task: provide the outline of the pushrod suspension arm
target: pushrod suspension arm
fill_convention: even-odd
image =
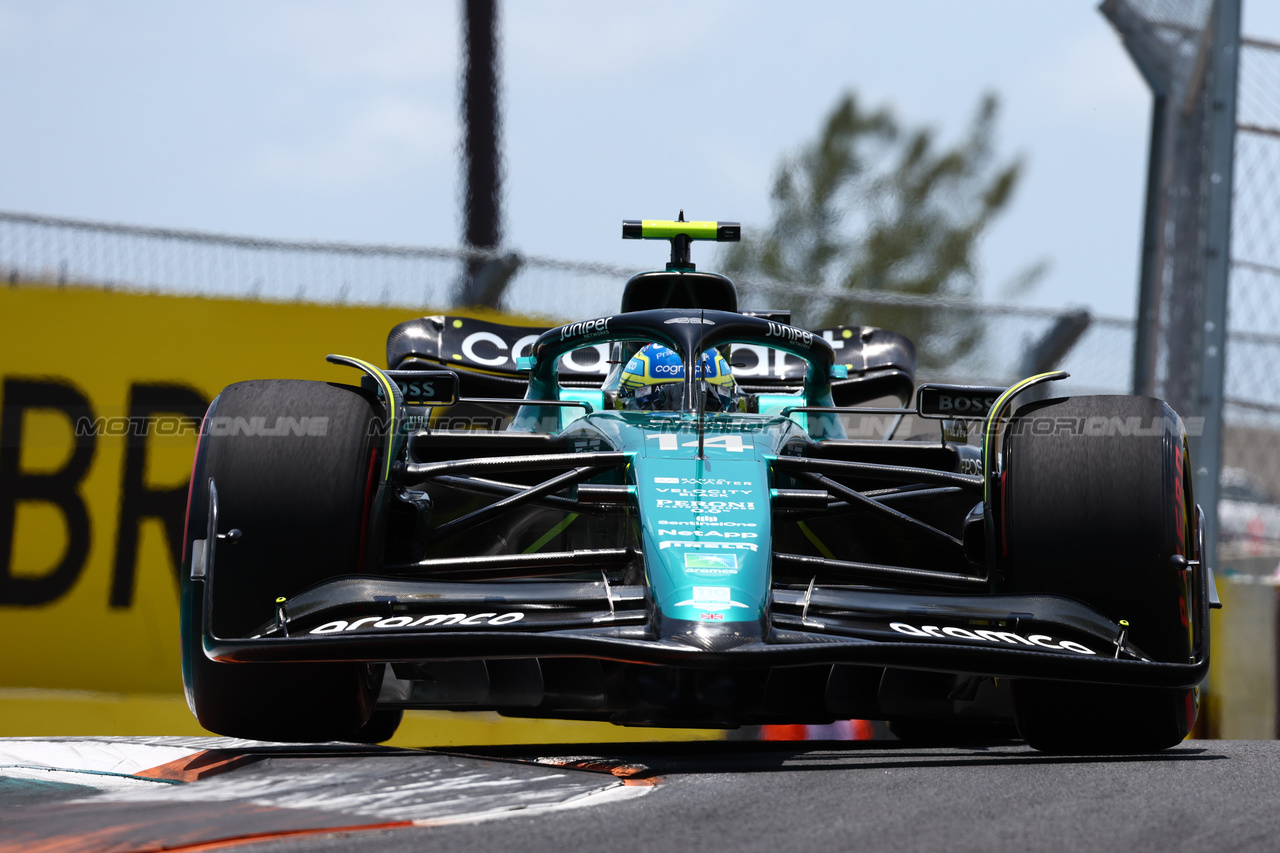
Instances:
[[[845,580],[873,584],[888,584],[893,586],[935,589],[942,588],[966,592],[987,591],[989,582],[985,578],[911,568],[868,563],[844,561],[797,554],[775,553],[773,559],[775,567],[800,569],[809,574],[826,573],[840,577]]]
[[[983,477],[976,475],[967,475],[930,469],[806,457],[780,456],[772,460],[773,470],[789,473],[798,472],[815,472],[909,483],[929,483],[963,488],[980,494],[983,488]]]
[[[458,532],[472,528],[510,509],[550,494],[594,476],[606,469],[602,466],[586,466],[573,469],[486,506],[444,523],[433,530],[433,537],[443,538]]]
[[[433,483],[479,494],[507,496],[524,492],[529,486],[514,483],[477,477],[443,475],[433,478]],[[533,501],[541,505],[582,513],[605,513],[607,509],[597,504],[587,504],[580,501],[555,495],[546,495]]]
[[[426,559],[412,563],[386,567],[388,571],[394,572],[400,576],[453,577],[461,578],[534,576],[542,573],[561,574],[566,567],[601,568],[625,565],[635,559],[639,553],[629,548],[578,550],[529,554],[511,554],[456,558],[440,558]]]
[[[915,529],[929,538],[942,542],[962,552],[964,547],[960,540],[935,527],[890,507],[851,488],[820,474],[802,471],[794,473],[796,477],[822,487],[851,504],[873,511]]]
[[[425,463],[408,463],[403,467],[406,478],[421,482],[442,475],[459,475],[480,472],[504,472],[516,470],[530,470],[579,467],[583,466],[620,467],[630,462],[630,454],[621,451],[575,453],[539,454],[520,456],[482,457]]]
[[[957,487],[934,487],[932,488],[897,488],[867,491],[863,493],[865,497],[871,498],[882,504],[889,504],[899,502],[907,502],[915,499],[930,498],[962,494],[965,490]],[[828,515],[850,511],[856,508],[847,501],[837,500],[826,503],[822,508],[808,507],[777,507],[774,511],[789,517],[819,514]]]

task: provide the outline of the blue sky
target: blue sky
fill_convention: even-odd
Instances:
[[[506,3],[502,9],[507,243],[526,253],[647,267],[656,262],[653,245],[621,242],[619,219],[687,215],[763,224],[768,220],[768,192],[779,157],[809,140],[842,91],[853,89],[867,105],[891,105],[906,125],[934,125],[946,140],[962,133],[983,91],[1000,94],[999,151],[1025,158],[1026,176],[1010,208],[981,245],[980,274],[989,299],[1019,270],[1042,259],[1052,264],[1048,278],[1023,301],[1046,305],[1086,304],[1103,314],[1129,316],[1134,312],[1150,97],[1113,31],[1091,2],[1005,0],[877,2],[734,2],[615,4],[567,1]],[[459,240],[457,157],[458,6],[453,2],[134,2],[0,2],[0,209],[277,237],[454,246]],[[1280,40],[1280,5],[1245,0],[1245,34]]]

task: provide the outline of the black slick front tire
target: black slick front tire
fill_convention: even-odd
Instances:
[[[1129,622],[1128,640],[1151,660],[1188,663],[1193,643],[1189,616],[1194,610],[1186,576],[1175,569],[1175,554],[1191,560],[1196,546],[1186,435],[1181,419],[1162,401],[1142,397],[1098,396],[1049,400],[1025,406],[1008,425],[1001,488],[1002,511],[997,519],[997,541],[1003,553],[1004,587],[1009,593],[1051,593],[1080,600],[1114,622]],[[1023,679],[1012,682],[1016,723],[1024,739],[1037,750],[1059,753],[1146,752],[1175,746],[1186,736],[1196,717],[1196,696],[1193,690],[1099,685]]]
[[[218,734],[259,740],[309,742],[357,739],[372,715],[384,667],[352,663],[216,663],[203,654],[200,605],[203,584],[190,579],[193,542],[207,537],[208,482],[216,482],[220,533],[236,528],[243,533],[236,543],[217,543],[213,611],[215,633],[223,637],[246,637],[273,618],[276,598],[287,598],[324,579],[359,572],[365,545],[378,450],[375,403],[359,388],[316,382],[274,380],[237,383],[224,390],[207,413],[193,470],[183,571],[183,676],[189,705],[203,727]]]

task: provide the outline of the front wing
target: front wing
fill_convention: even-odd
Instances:
[[[212,564],[207,575],[193,578],[191,612],[201,614],[204,654],[218,662],[411,661],[572,657],[677,667],[736,668],[841,663],[1005,677],[1180,688],[1197,686],[1208,673],[1209,649],[1207,572],[1193,566],[1195,647],[1187,662],[1152,661],[1125,639],[1121,626],[1075,600],[1049,595],[940,595],[842,587],[778,588],[771,593],[768,630],[763,639],[734,635],[718,624],[703,637],[658,640],[652,632],[645,587],[610,585],[605,581],[454,582],[352,575],[324,582],[278,606],[275,621],[248,638],[219,637],[212,631]]]

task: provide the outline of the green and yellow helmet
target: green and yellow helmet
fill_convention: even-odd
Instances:
[[[654,343],[646,346],[634,355],[623,370],[619,390],[619,399],[625,408],[639,410],[680,410],[682,403],[681,386],[685,377],[685,367],[679,355],[668,347]],[[708,349],[700,356],[696,377],[702,380],[706,412],[739,410],[741,398],[729,364],[716,349]]]

